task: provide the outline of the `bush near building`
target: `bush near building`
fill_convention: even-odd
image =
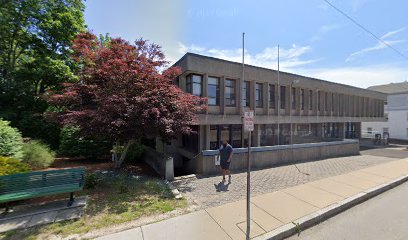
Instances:
[[[78,157],[95,158],[93,157],[108,155],[112,145],[109,141],[103,140],[98,140],[86,138],[79,134],[80,129],[77,127],[68,126],[64,126],[61,130],[60,135],[60,143],[58,151],[58,155],[69,157]]]
[[[22,147],[23,145],[23,140],[21,134],[17,129],[10,126],[10,122],[0,119],[0,156],[12,157],[13,158],[18,159],[22,159],[23,155]]]
[[[30,167],[26,164],[16,159],[8,157],[0,156],[0,176],[19,173],[32,171],[31,170]]]
[[[41,142],[36,140],[33,140],[23,145],[23,150],[24,156],[22,161],[34,169],[43,169],[48,167],[54,162],[55,158],[55,152],[52,151],[49,146]]]

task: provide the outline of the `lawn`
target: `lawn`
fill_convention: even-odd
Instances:
[[[188,202],[184,199],[176,200],[168,187],[163,181],[157,178],[134,176],[122,173],[123,174],[107,173],[109,174],[94,173],[87,177],[87,189],[81,193],[88,196],[88,203],[83,215],[79,220],[73,221],[66,221],[32,228],[24,230],[10,231],[0,236],[0,238],[13,240],[30,239],[49,239],[56,236],[63,238],[75,234],[81,235],[92,230],[104,228],[138,219],[143,216],[148,216],[156,214],[165,213],[180,208],[186,207]]]

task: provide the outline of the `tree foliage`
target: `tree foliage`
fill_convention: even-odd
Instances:
[[[84,6],[82,0],[0,0],[0,115],[12,121],[13,126],[17,126],[23,115],[39,113],[43,113],[48,106],[39,96],[47,90],[54,88],[62,82],[76,81],[77,77],[72,73],[76,66],[69,56],[71,51],[70,47],[73,39],[85,27],[83,14]]]
[[[65,83],[62,91],[49,93],[48,102],[54,106],[56,115],[62,123],[80,127],[82,133],[88,136],[108,136],[112,141],[129,146],[132,139],[138,139],[142,137],[159,137],[166,141],[170,140],[178,134],[189,134],[191,130],[190,126],[195,120],[195,113],[203,109],[202,99],[184,92],[172,83],[180,73],[180,69],[174,67],[166,68],[168,63],[159,45],[149,43],[142,39],[137,40],[132,44],[119,38],[111,38],[108,43],[99,41],[97,37],[90,33],[80,33],[73,43],[73,58],[80,67],[79,71],[80,83]]]

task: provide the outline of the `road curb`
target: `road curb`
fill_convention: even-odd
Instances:
[[[320,223],[346,210],[367,200],[376,196],[401,184],[408,181],[408,174],[392,181],[375,187],[357,194],[351,197],[345,199],[335,204],[334,204],[298,219],[295,222],[286,224],[274,230],[252,239],[256,240],[281,240],[296,234],[301,230],[304,230]]]

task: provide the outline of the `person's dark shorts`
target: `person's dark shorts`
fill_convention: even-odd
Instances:
[[[228,162],[225,160],[226,161],[221,161],[220,164],[222,169],[225,170],[229,170],[230,166],[230,162]]]

